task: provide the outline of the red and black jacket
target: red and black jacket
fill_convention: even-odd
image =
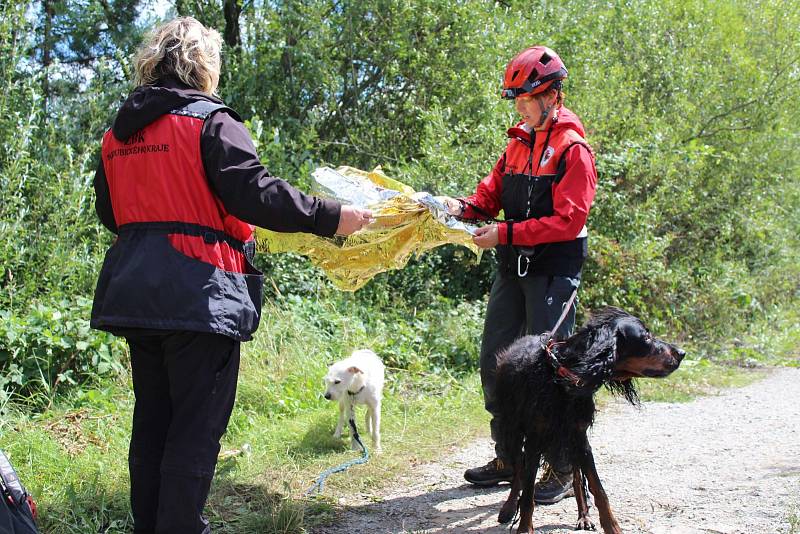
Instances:
[[[103,224],[118,236],[106,255],[98,280],[91,320],[92,327],[117,332],[132,328],[212,332],[243,340],[249,339],[259,324],[263,277],[252,265],[254,225],[286,232],[302,231],[331,236],[338,225],[340,204],[302,194],[284,181],[269,175],[258,159],[252,141],[237,115],[217,99],[167,79],[161,85],[137,88],[122,106],[113,126],[103,137],[101,161],[95,178],[96,208]]]
[[[502,273],[538,275],[579,276],[587,251],[585,223],[595,195],[597,179],[593,153],[584,139],[584,129],[577,116],[563,106],[559,111],[558,118],[548,130],[529,132],[522,128],[522,123],[508,130],[509,143],[489,175],[479,183],[475,194],[465,199],[465,218],[491,218],[503,211],[505,220],[498,224],[499,235],[498,258]],[[519,259],[521,255],[525,261],[523,266]]]

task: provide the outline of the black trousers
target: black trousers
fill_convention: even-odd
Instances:
[[[135,402],[129,457],[131,489],[131,503],[135,534],[198,534],[211,532],[208,523],[202,516],[220,448],[220,439],[226,429],[234,404],[240,356],[240,343],[225,336],[200,332],[142,330],[124,332],[130,348]]]
[[[541,334],[553,328],[573,291],[579,284],[579,278],[556,276],[529,276],[521,278],[511,275],[497,274],[490,292],[485,319],[480,355],[480,371],[485,407],[492,417],[490,423],[491,435],[495,443],[495,452],[498,459],[508,462],[503,440],[503,421],[496,407],[496,354],[521,336],[528,334]],[[575,322],[575,304],[559,328],[557,335],[566,336],[571,335]]]

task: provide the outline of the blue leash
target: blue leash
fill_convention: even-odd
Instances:
[[[314,483],[305,493],[306,497],[315,492],[318,495],[322,493],[325,480],[332,474],[346,470],[354,465],[362,464],[367,462],[369,458],[368,450],[361,440],[356,427],[355,419],[350,417],[349,422],[352,432],[353,437],[362,449],[362,457],[348,461],[344,463],[326,470],[321,473]]]

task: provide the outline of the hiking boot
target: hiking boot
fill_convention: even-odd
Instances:
[[[539,504],[554,504],[567,497],[574,496],[573,481],[573,476],[571,471],[559,472],[554,469],[548,464],[540,479],[534,486],[534,501]]]
[[[464,478],[469,482],[475,485],[483,487],[487,487],[496,485],[501,482],[511,482],[513,475],[513,470],[511,466],[505,464],[502,460],[496,458],[489,462],[484,466],[469,469],[465,471]]]

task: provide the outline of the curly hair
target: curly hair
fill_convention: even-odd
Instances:
[[[134,82],[137,86],[151,85],[161,78],[171,76],[192,87],[208,94],[215,94],[218,85],[221,65],[220,55],[222,40],[218,32],[211,28],[207,28],[193,17],[179,17],[155,28],[145,39],[134,58],[135,70]]]

